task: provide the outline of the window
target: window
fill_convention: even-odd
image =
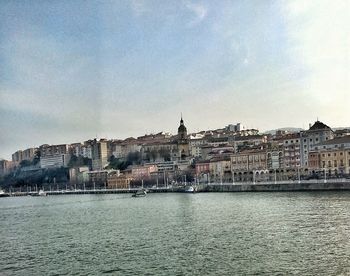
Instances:
[[[288,141],[285,141],[285,144],[288,144]]]
[[[299,143],[299,140],[296,140],[296,143]]]
[[[331,167],[331,161],[328,161],[328,167]]]
[[[334,157],[335,156],[338,154],[334,153]]]
[[[343,152],[340,152],[341,157],[343,154]]]
[[[322,157],[325,157],[325,154],[322,154]]]
[[[306,142],[306,139],[304,139],[304,142]]]
[[[328,153],[328,157],[332,156],[330,155],[332,154]]]
[[[310,139],[310,142],[312,142],[312,139]]]
[[[320,139],[316,138],[316,142],[317,141]]]
[[[325,168],[325,161],[322,161],[322,167]],[[349,162],[350,164],[350,159]]]
[[[334,160],[334,167],[337,167],[337,160]]]

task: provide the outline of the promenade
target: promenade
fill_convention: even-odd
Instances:
[[[290,181],[282,181],[254,182],[218,183],[202,183],[182,185],[172,186],[173,185],[159,187],[145,188],[149,193],[185,192],[188,186],[192,186],[196,188],[196,192],[275,192],[298,191],[321,191],[344,190],[350,190],[350,179],[331,179],[327,180],[312,180]],[[73,190],[58,190],[44,191],[48,195],[65,195],[88,194],[111,194],[130,193],[134,193],[142,187],[137,188],[119,189],[113,189],[103,188],[99,189]],[[34,196],[38,195],[38,191],[32,191],[26,192],[9,192],[9,196]]]

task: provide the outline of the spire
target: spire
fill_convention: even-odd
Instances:
[[[180,124],[183,124],[182,111],[181,113],[181,117]]]

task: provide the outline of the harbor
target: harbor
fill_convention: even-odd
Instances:
[[[197,184],[191,183],[184,185],[171,185],[159,187],[141,187],[118,189],[109,189],[105,188],[93,189],[73,189],[41,190],[43,189],[32,191],[16,191],[2,192],[1,197],[11,196],[39,196],[41,191],[48,195],[52,196],[57,195],[70,195],[93,194],[112,194],[135,193],[141,189],[145,189],[148,193],[167,193],[171,192],[178,193],[190,192],[190,193],[213,192],[274,192],[303,191],[346,191],[350,190],[350,179],[330,179],[328,180],[314,180],[292,181],[280,181],[276,182],[270,181],[266,182],[222,183],[215,183]]]

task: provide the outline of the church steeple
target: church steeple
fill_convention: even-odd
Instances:
[[[181,112],[180,126],[178,127],[178,131],[177,140],[179,156],[180,160],[182,160],[188,157],[189,155],[189,148],[187,136],[187,129],[184,124],[183,118]]]
[[[182,139],[186,139],[187,137],[187,130],[184,124],[183,117],[182,119],[182,115],[181,113],[180,127],[179,125],[178,132],[178,138],[182,140]]]

